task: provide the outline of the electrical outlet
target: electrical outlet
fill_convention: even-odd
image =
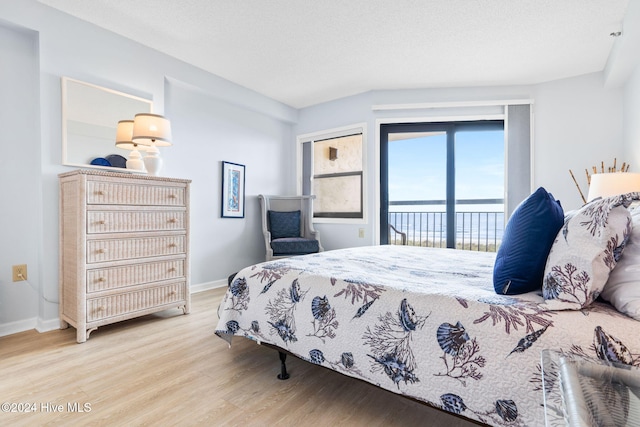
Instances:
[[[359,231],[359,238],[364,238],[365,236],[365,230],[364,228],[360,228]]]
[[[27,266],[28,265],[25,264],[21,265],[15,265],[12,267],[13,275],[13,282],[24,281],[28,280],[27,279]]]

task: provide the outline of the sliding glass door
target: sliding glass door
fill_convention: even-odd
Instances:
[[[504,124],[499,121],[392,124],[381,125],[380,133],[381,151],[381,185],[380,240],[382,244],[388,243],[485,250],[494,250],[499,243],[504,226]]]

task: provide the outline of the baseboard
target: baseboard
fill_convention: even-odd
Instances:
[[[38,319],[35,329],[40,333],[42,333],[54,330],[60,329],[60,319],[58,318],[47,320],[43,320],[39,318]]]
[[[10,335],[17,333],[22,332],[36,328],[38,322],[38,318],[34,317],[35,318],[26,319],[18,321],[2,324],[0,324],[0,337]]]
[[[59,318],[45,320],[36,317],[3,324],[0,324],[0,337],[9,335],[34,329],[41,333],[55,330],[60,328],[60,322]],[[228,286],[227,278],[214,281],[202,283],[190,286],[190,293],[192,294],[214,289]]]
[[[215,281],[202,283],[195,285],[190,285],[190,293],[192,294],[201,292],[218,288],[225,287],[228,285],[227,279],[222,279]]]

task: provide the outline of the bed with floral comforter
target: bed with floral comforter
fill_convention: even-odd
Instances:
[[[541,426],[546,424],[541,366],[541,350],[552,349],[568,354],[636,365],[640,364],[640,323],[620,313],[607,303],[596,302],[581,310],[550,310],[539,292],[510,296],[496,294],[491,280],[495,254],[465,251],[401,246],[375,246],[331,251],[259,264],[240,270],[231,283],[219,310],[220,319],[215,333],[230,343],[233,336],[243,336],[261,343],[268,343],[308,361],[482,423],[499,426]],[[557,385],[545,381],[551,425],[562,423],[560,394],[554,390]]]

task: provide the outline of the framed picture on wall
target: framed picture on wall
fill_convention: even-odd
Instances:
[[[222,161],[222,192],[221,217],[238,218],[244,218],[245,202],[245,165]]]

